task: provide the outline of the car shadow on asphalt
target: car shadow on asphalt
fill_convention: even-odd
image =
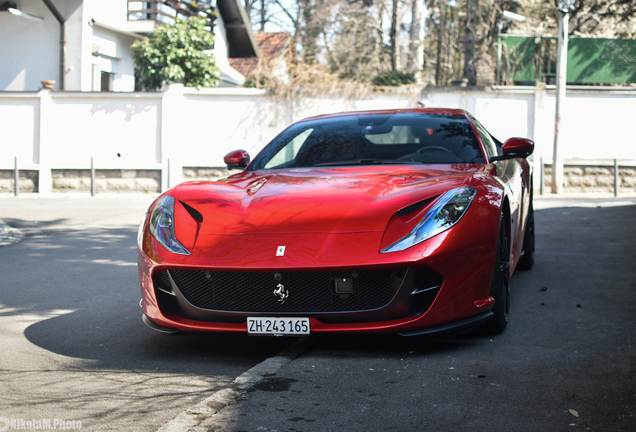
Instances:
[[[141,313],[136,305],[132,307],[127,305],[117,308],[117,317],[108,316],[94,317],[89,311],[81,310],[40,321],[28,327],[24,333],[30,342],[45,350],[64,356],[95,361],[84,364],[83,368],[145,369],[170,373],[209,373],[211,364],[217,373],[223,369],[242,365],[246,370],[256,363],[277,354],[284,348],[293,343],[295,339],[253,338],[240,334],[232,333],[184,333],[176,335],[161,334],[147,328],[141,321]]]
[[[28,221],[11,220],[12,225],[27,229],[33,228],[32,234],[20,243],[0,248],[0,273],[4,273],[0,301],[0,318],[17,317],[13,322],[32,323],[24,328],[24,334],[28,341],[45,350],[64,356],[86,360],[82,367],[159,370],[166,372],[183,372],[206,373],[211,363],[220,370],[239,367],[249,368],[257,362],[274,355],[293,343],[293,339],[253,338],[240,334],[189,333],[173,336],[157,333],[142,324],[139,305],[140,293],[136,261],[136,225],[123,228],[98,227],[87,229],[60,228],[60,220],[47,223],[49,230],[41,224],[34,228]]]
[[[23,254],[25,273],[29,267],[29,251],[39,254],[32,266],[44,259],[68,274],[63,278],[54,273],[48,275],[46,290],[41,283],[42,275],[36,274],[33,280],[19,280],[14,283],[24,287],[22,295],[3,295],[3,306],[44,316],[53,315],[29,325],[24,333],[29,341],[41,348],[65,356],[96,361],[91,363],[96,367],[159,370],[181,372],[185,368],[194,372],[203,372],[212,364],[218,366],[244,364],[247,369],[254,364],[254,356],[264,359],[274,355],[293,343],[295,339],[254,337],[230,333],[188,333],[172,336],[155,333],[141,323],[135,247],[136,227],[121,230],[104,229],[67,231],[64,236],[33,238],[11,248]],[[556,208],[537,210],[537,261],[533,270],[513,275],[512,310],[511,324],[501,338],[510,338],[516,331],[522,339],[529,336],[528,324],[537,331],[552,332],[559,319],[544,316],[550,309],[539,305],[545,294],[539,291],[555,274],[571,272],[571,262],[585,258],[584,245],[594,241],[595,256],[588,265],[577,271],[576,278],[584,281],[594,279],[595,267],[610,261],[615,264],[614,256],[635,255],[627,246],[616,246],[623,233],[602,221],[611,221],[632,233],[636,206],[600,208]],[[419,337],[406,338],[395,335],[312,335],[312,350],[321,350],[335,356],[400,356],[414,351],[418,356],[454,351],[463,348],[482,345],[489,337],[469,332],[453,336]],[[590,288],[562,287],[561,293],[571,292],[580,297],[586,295],[594,302],[599,293]],[[519,328],[522,317],[534,317],[523,329]],[[99,248],[96,256],[88,256],[86,250]],[[585,303],[572,297],[572,313],[576,313],[575,302]],[[514,290],[527,289],[532,282],[532,292],[520,293]],[[559,292],[551,285],[549,295],[555,295]],[[67,312],[55,314],[56,309]],[[35,290],[39,283],[41,291]]]

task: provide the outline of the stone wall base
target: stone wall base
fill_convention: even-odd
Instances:
[[[161,193],[161,170],[105,170],[97,169],[95,172],[95,183],[96,192],[134,192],[157,193]],[[52,174],[53,183],[52,188],[52,192],[91,192],[91,179],[90,170],[81,170],[65,169],[63,170],[53,169]]]
[[[36,170],[19,170],[19,193],[29,193],[38,192],[38,186],[39,172]],[[14,193],[15,189],[14,174],[14,170],[0,170],[0,193]]]
[[[228,176],[234,173],[239,173],[241,170],[234,170],[230,172],[227,168],[223,167],[189,167],[183,166],[183,181],[194,181],[198,180],[209,181],[214,181]]]
[[[96,192],[134,192],[161,193],[161,170],[98,170],[96,172]],[[614,168],[609,166],[575,165],[565,165],[563,193],[614,193]],[[52,172],[53,182],[52,192],[90,192],[91,188],[90,170],[54,169]],[[215,181],[240,171],[229,171],[224,167],[183,167],[183,181]],[[619,167],[619,193],[636,194],[636,166]],[[19,170],[20,193],[38,193],[39,174],[38,170]],[[0,193],[14,193],[14,170],[0,170]],[[551,182],[552,165],[544,165],[544,189],[549,190]]]
[[[614,193],[614,167],[603,166],[577,165],[564,165],[564,170],[563,193]],[[619,167],[619,193],[636,193],[636,167],[631,166],[625,167]],[[544,165],[544,186],[545,190],[549,190],[552,179],[552,165]]]

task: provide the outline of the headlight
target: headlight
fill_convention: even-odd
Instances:
[[[401,251],[420,243],[452,227],[460,220],[467,210],[471,203],[476,193],[476,188],[470,187],[462,187],[444,193],[409,234],[380,252],[383,253]]]
[[[184,255],[190,255],[190,252],[180,243],[175,234],[174,221],[174,212],[175,200],[172,196],[165,195],[156,202],[150,216],[149,226],[149,230],[152,236],[164,247],[172,253]]]

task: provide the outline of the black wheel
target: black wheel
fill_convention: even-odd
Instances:
[[[524,235],[524,240],[522,250],[522,254],[519,260],[516,268],[520,270],[529,270],[534,266],[535,248],[535,241],[534,214],[532,202],[531,201],[529,210],[528,219]]]
[[[494,315],[492,319],[483,324],[481,330],[486,334],[495,335],[503,332],[508,322],[509,308],[510,282],[510,242],[507,225],[504,217],[502,213],[499,225],[499,230],[493,274],[491,285],[491,296],[496,300],[492,311]]]

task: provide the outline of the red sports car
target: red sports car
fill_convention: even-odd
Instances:
[[[533,141],[512,137],[502,144],[466,111],[453,109],[416,109],[340,113],[305,119],[284,130],[253,159],[241,149],[224,157],[229,169],[238,168],[243,171],[217,182],[194,181],[180,184],[158,197],[148,210],[139,230],[138,261],[144,323],[158,331],[231,331],[262,335],[301,335],[324,332],[393,332],[405,335],[417,335],[475,327],[492,334],[503,332],[508,320],[510,279],[514,269],[531,269],[534,259],[534,229],[531,170],[526,158],[533,152]]]

